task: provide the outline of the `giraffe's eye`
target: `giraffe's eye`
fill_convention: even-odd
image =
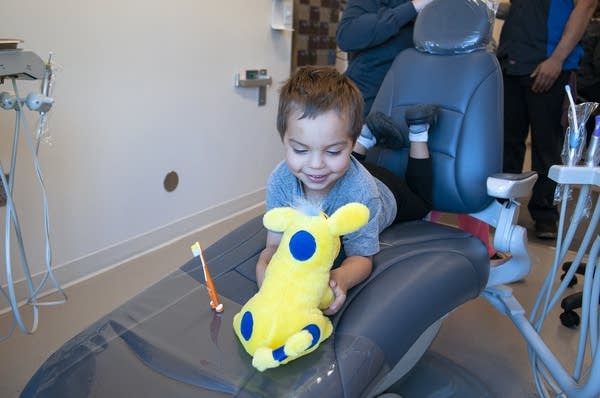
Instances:
[[[289,245],[289,249],[291,254],[295,259],[299,261],[303,261],[307,260],[312,257],[316,250],[316,241],[312,234],[304,230],[300,230],[293,235],[290,240]]]

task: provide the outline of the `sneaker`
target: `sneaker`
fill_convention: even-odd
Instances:
[[[429,128],[433,128],[437,121],[437,113],[439,108],[437,105],[429,104],[420,104],[409,107],[406,111],[405,116],[406,122],[408,126],[420,124],[428,124]]]
[[[371,113],[366,117],[365,122],[367,126],[375,137],[378,145],[380,145],[392,149],[399,149],[407,145],[408,141],[408,137],[402,130],[400,126],[390,117],[381,112],[377,111]]]
[[[535,221],[535,231],[537,238],[542,239],[557,239],[557,226],[556,221],[550,220],[552,221]]]

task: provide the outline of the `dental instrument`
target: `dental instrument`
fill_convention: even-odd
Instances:
[[[570,104],[569,109],[571,113],[573,125],[576,127],[571,129],[570,130],[568,141],[569,148],[568,151],[568,157],[567,166],[574,166],[578,163],[579,159],[579,148],[582,143],[582,136],[579,132],[578,128],[577,117],[574,100],[572,95],[570,86],[566,84],[565,88]]]
[[[594,167],[598,166],[599,160],[598,158],[600,154],[600,114],[595,117],[595,127],[591,137],[588,146],[585,163],[586,167]]]
[[[6,282],[4,287],[0,286],[0,291],[7,301],[13,316],[13,323],[9,332],[0,341],[8,339],[17,325],[26,334],[34,333],[37,329],[39,320],[39,307],[65,303],[67,298],[52,270],[52,251],[50,241],[50,226],[48,201],[38,155],[40,139],[47,127],[47,115],[55,101],[50,95],[54,77],[53,71],[54,67],[51,54],[47,63],[43,62],[35,53],[17,48],[21,40],[9,39],[0,39],[0,85],[7,80],[12,83],[13,93],[0,92],[0,108],[15,112],[14,130],[10,165],[6,172],[0,161],[0,177],[6,198],[4,247]],[[42,276],[32,275],[24,244],[22,231],[13,196],[18,144],[22,129],[32,157],[35,172],[40,188],[43,211],[43,233],[45,244],[45,270]],[[17,292],[14,276],[13,257],[11,252],[13,232],[18,249],[18,253],[27,290],[27,298]],[[24,97],[20,96],[17,79],[28,80],[42,80],[40,93],[31,93]],[[35,135],[31,130],[25,116],[25,108],[33,112],[37,112],[39,116]],[[23,300],[32,307],[31,327],[25,324],[20,308],[23,304]],[[61,298],[42,302],[39,295],[57,291]],[[48,280],[52,282],[53,287],[46,287]],[[40,281],[35,284],[34,279]]]

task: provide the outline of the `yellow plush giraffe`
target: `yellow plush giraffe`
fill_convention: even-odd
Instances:
[[[253,358],[252,365],[260,371],[278,366],[315,350],[321,342],[330,336],[333,328],[330,320],[322,314],[321,309],[327,308],[333,300],[333,293],[329,285],[329,272],[340,250],[340,236],[353,232],[368,222],[369,212],[367,207],[358,203],[351,203],[341,207],[328,218],[322,211],[310,216],[301,211],[290,207],[274,208],[264,215],[263,222],[266,228],[275,232],[283,232],[281,241],[266,270],[265,277],[260,289],[242,308],[234,317],[233,324],[235,332],[245,349]]]

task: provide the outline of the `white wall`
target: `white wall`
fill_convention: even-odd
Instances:
[[[271,1],[220,1],[176,0],[169,2],[154,0],[109,0],[96,2],[75,0],[22,0],[18,2],[3,1],[0,17],[0,36],[25,40],[21,48],[33,50],[45,60],[50,51],[62,69],[57,75],[53,96],[56,102],[51,112],[49,140],[40,147],[40,158],[51,209],[51,234],[55,268],[62,284],[87,275],[260,202],[268,173],[283,155],[275,128],[277,89],[290,71],[291,33],[269,29]],[[15,181],[15,197],[33,274],[42,272],[43,254],[42,225],[39,190],[25,148],[21,145]],[[267,106],[257,106],[257,89],[233,88],[233,74],[252,68],[267,68],[275,83],[267,90]],[[8,166],[14,113],[0,110],[0,159],[4,167]],[[163,189],[163,178],[171,169],[179,173],[179,187],[170,194]],[[19,86],[25,94],[37,88],[37,84],[20,81]],[[13,91],[6,80],[0,91]],[[0,272],[0,283],[5,284],[4,272]]]

